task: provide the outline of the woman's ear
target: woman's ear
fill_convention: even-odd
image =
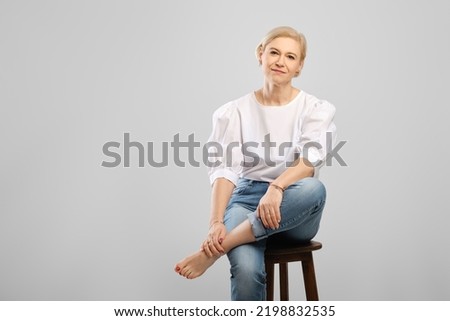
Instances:
[[[296,70],[295,77],[298,77],[300,74],[302,70],[304,63],[304,59],[300,64],[297,71]]]
[[[299,66],[299,69],[298,69],[300,73],[303,68],[304,64],[304,60],[302,61],[301,62]]]
[[[260,46],[258,50],[258,54],[257,57],[260,67],[262,64],[262,52],[263,54],[262,49],[262,47]]]

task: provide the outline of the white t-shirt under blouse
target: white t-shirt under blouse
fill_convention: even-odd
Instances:
[[[276,106],[269,106],[261,105],[257,100],[253,92],[220,107],[213,113],[213,129],[208,141],[208,171],[211,184],[219,177],[223,177],[236,184],[240,177],[269,182],[273,181],[287,169],[297,157],[307,158],[314,166],[314,177],[318,176],[319,168],[323,165],[327,152],[327,135],[328,137],[328,148],[334,144],[336,133],[336,128],[333,122],[335,111],[335,106],[325,100],[321,100],[310,94],[300,91],[294,99],[286,105]]]

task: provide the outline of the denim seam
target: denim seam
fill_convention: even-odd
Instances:
[[[321,201],[316,204],[310,207],[306,213],[307,213],[306,216],[310,216],[316,209],[321,207],[324,203],[324,201]],[[276,231],[283,232],[280,230],[287,226],[298,221],[299,221],[299,217],[297,215],[296,217],[285,223],[281,225],[280,226]]]

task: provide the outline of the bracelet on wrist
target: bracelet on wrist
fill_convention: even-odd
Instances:
[[[284,188],[278,185],[271,183],[268,185],[271,186],[279,190],[283,193],[285,190]]]
[[[212,222],[211,222],[209,227],[211,228],[211,227],[217,223],[223,224],[225,223],[221,220],[216,220]]]

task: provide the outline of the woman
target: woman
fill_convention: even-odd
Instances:
[[[335,110],[334,106],[292,86],[292,79],[300,74],[306,54],[306,41],[303,35],[290,27],[278,27],[269,32],[256,48],[256,55],[264,75],[264,83],[262,88],[220,107],[213,115],[213,131],[209,140],[227,151],[225,158],[215,157],[222,162],[210,162],[209,172],[212,188],[210,226],[209,232],[200,250],[176,264],[175,271],[188,279],[199,277],[223,254],[227,254],[231,267],[231,294],[233,300],[265,300],[265,282],[264,253],[267,239],[276,242],[302,243],[311,240],[317,233],[326,196],[325,188],[317,178],[319,169],[325,159],[327,131],[335,136],[335,126],[333,122]],[[212,150],[218,154],[220,147]]]

